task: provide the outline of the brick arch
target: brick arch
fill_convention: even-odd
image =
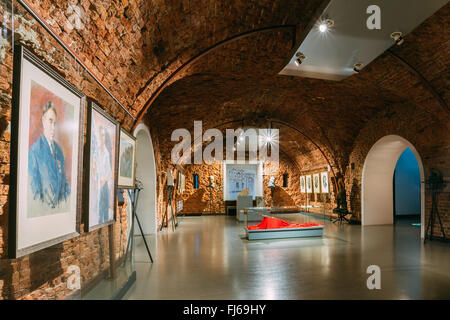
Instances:
[[[169,75],[166,78],[156,89],[140,111],[138,112],[133,129],[142,119],[142,118],[165,88],[178,76],[184,72],[193,65],[206,55],[210,54],[220,48],[227,44],[259,33],[276,31],[279,30],[285,30],[293,32],[294,36],[293,46],[295,42],[295,35],[296,25],[275,25],[273,26],[265,27],[248,31],[234,35],[224,40],[218,42],[197,54],[189,59],[178,67]]]
[[[396,114],[389,117],[383,115],[369,123],[361,130],[355,140],[352,151],[348,156],[348,166],[345,173],[345,179],[348,203],[350,204],[350,208],[357,220],[361,220],[362,204],[361,194],[364,163],[370,149],[374,144],[385,136],[394,135],[402,137],[412,144],[422,159],[424,171],[424,177],[426,178],[429,172],[430,168],[444,168],[448,167],[450,137],[448,134],[449,127],[441,125],[441,119],[434,115],[416,108],[412,113],[408,105],[402,105],[400,104],[396,106],[397,110]],[[430,194],[428,190],[425,190],[425,219],[427,219],[430,208]],[[438,226],[435,230],[439,230]]]
[[[424,169],[421,157],[413,144],[401,136],[395,135],[387,135],[378,140],[370,149],[365,159],[361,179],[362,188],[361,189],[362,225],[393,224],[393,188],[392,181],[397,161],[403,152],[409,147],[414,154],[420,170],[421,200],[421,238],[424,238],[425,210],[425,194]]]
[[[284,126],[292,130],[296,133],[301,135],[307,140],[311,142],[317,150],[321,153],[323,157],[330,167],[333,175],[336,179],[336,176],[333,168],[335,167],[337,163],[335,158],[333,157],[333,153],[328,150],[328,146],[321,146],[319,141],[315,140],[298,128],[293,124],[279,120],[275,119],[268,119],[263,121],[267,122],[272,128],[274,123],[276,124]],[[245,121],[245,119],[239,119],[235,120],[231,120],[223,122],[218,121],[213,125],[210,126],[210,128],[220,128],[226,125],[233,124],[239,124],[236,128],[243,127],[242,125]],[[282,145],[282,141],[280,141],[280,152],[283,152],[286,156],[296,167],[300,169],[300,166],[289,150]],[[196,140],[192,140],[191,145],[195,144]],[[191,132],[193,131],[193,127],[187,129]],[[203,128],[204,131],[208,129]],[[191,150],[191,156],[193,151]]]

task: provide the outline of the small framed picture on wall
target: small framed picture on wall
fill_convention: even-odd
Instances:
[[[306,177],[306,189],[307,193],[312,193],[313,189],[312,188],[312,177],[313,176],[309,175],[307,176]]]
[[[122,128],[121,127],[120,134],[119,162],[118,184],[119,188],[135,188],[136,150],[136,138]]]
[[[300,189],[301,193],[305,193],[306,191],[306,185],[305,176],[301,176],[300,179]]]
[[[313,175],[313,179],[314,193],[320,193],[320,174],[318,173]]]
[[[321,175],[321,179],[322,193],[329,193],[329,187],[328,172],[322,172]]]

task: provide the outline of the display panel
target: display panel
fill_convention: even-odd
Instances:
[[[249,189],[249,196],[255,197],[256,184],[257,174],[257,164],[226,164],[226,179],[227,189],[226,200],[236,200],[238,193],[243,190],[247,188]]]

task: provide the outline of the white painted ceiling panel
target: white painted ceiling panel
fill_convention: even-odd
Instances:
[[[279,74],[285,75],[318,78],[338,81],[354,74],[353,68],[355,63],[362,62],[364,67],[394,44],[394,40],[390,36],[393,31],[400,31],[405,36],[448,2],[447,0],[332,0],[323,12],[321,18],[331,18],[335,23],[325,34],[318,30],[319,20],[309,32],[297,51],[302,53],[307,57],[300,66],[295,65],[296,55],[292,57],[290,61]],[[381,29],[369,30],[366,23],[371,14],[365,13],[370,5],[378,5],[381,10]]]

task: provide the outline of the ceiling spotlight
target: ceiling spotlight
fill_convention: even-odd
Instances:
[[[404,39],[402,35],[402,32],[398,31],[391,33],[390,37],[394,40],[397,45],[401,45],[404,41]]]
[[[334,21],[331,19],[328,18],[321,21],[318,27],[319,31],[323,33],[327,32],[334,24]]]
[[[357,64],[356,62],[353,69],[355,73],[359,73],[361,70],[363,66],[363,63],[362,62],[358,62]]]
[[[296,57],[295,63],[297,67],[301,65],[304,59],[305,61],[306,57],[303,53],[299,52],[297,52],[296,55],[297,59]]]

